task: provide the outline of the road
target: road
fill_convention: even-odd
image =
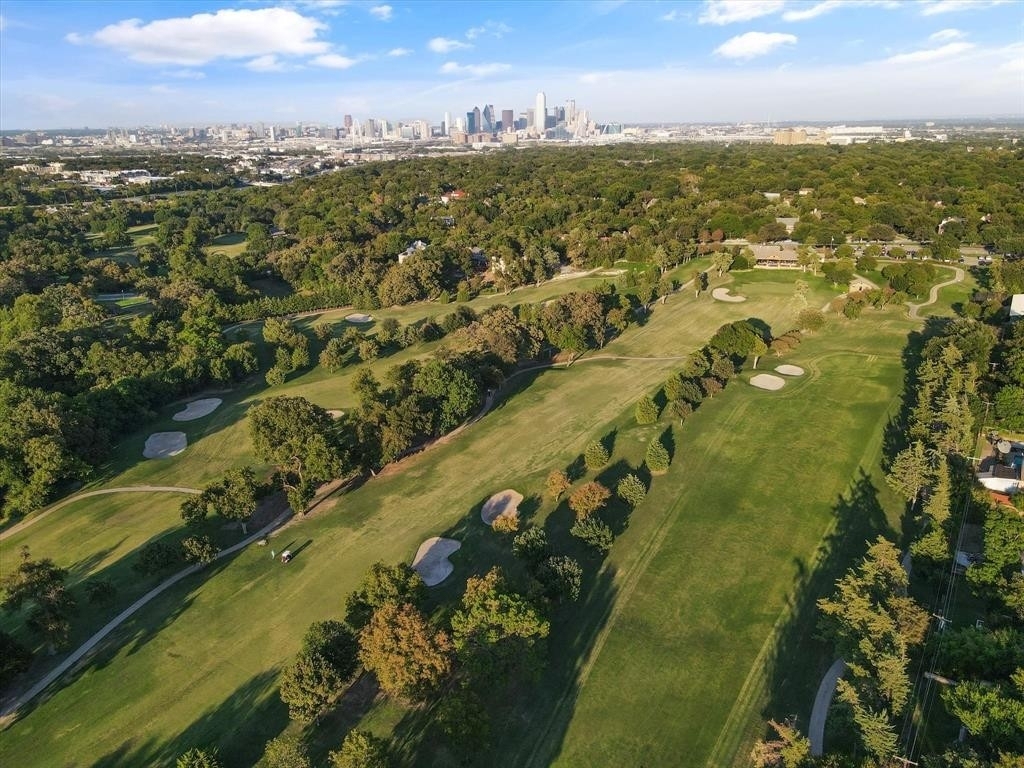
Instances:
[[[816,695],[811,714],[808,730],[808,737],[810,742],[812,755],[819,756],[823,753],[825,724],[838,681],[846,669],[845,661],[840,658],[835,661],[826,672],[821,681]]]
[[[920,318],[918,312],[921,308],[932,304],[937,301],[939,291],[945,287],[960,282],[965,278],[965,274],[964,270],[958,267],[954,267],[955,274],[953,278],[942,283],[937,284],[931,287],[928,300],[919,304],[912,304],[908,303],[910,317],[916,319]]]

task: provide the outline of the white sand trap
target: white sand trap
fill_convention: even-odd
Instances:
[[[522,502],[524,497],[515,490],[508,489],[495,494],[486,501],[481,510],[481,518],[485,524],[492,525],[497,518],[502,516],[518,518],[518,505]]]
[[[755,375],[751,378],[749,383],[754,386],[761,389],[774,391],[783,388],[786,382],[783,378],[770,374],[762,374]]]
[[[738,295],[731,294],[728,288],[721,287],[713,289],[712,294],[713,298],[720,301],[732,303],[737,303],[747,301],[746,297]]]
[[[195,420],[207,416],[215,410],[222,404],[222,400],[218,398],[207,398],[194,401],[187,404],[185,410],[179,412],[171,416],[173,420],[181,422]]]
[[[337,419],[344,416],[345,412],[342,410],[333,409],[329,409],[326,411],[333,419]]]
[[[148,459],[159,458],[168,458],[179,454],[184,451],[187,446],[187,435],[182,432],[158,432],[150,435],[144,446],[143,456]]]
[[[776,366],[774,370],[778,373],[788,376],[801,376],[805,373],[804,369],[798,366],[786,364]]]
[[[455,568],[448,558],[452,554],[461,548],[461,544],[457,540],[438,537],[431,537],[422,543],[418,549],[412,565],[428,587],[438,585],[448,577]]]
[[[351,323],[360,324],[372,323],[373,319],[371,315],[359,313],[346,315],[345,320]]]

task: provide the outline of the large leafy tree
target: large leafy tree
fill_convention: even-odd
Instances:
[[[364,576],[358,588],[346,598],[346,622],[358,630],[367,625],[375,610],[387,603],[420,605],[426,594],[426,586],[418,573],[405,563],[390,565],[380,562],[373,564]]]
[[[32,560],[28,547],[23,547],[19,566],[6,576],[1,583],[4,593],[3,608],[8,611],[16,611],[28,607],[27,626],[47,643],[52,653],[66,644],[70,633],[70,617],[76,607],[75,601],[66,588],[65,583],[69,571],[55,565],[51,559]]]
[[[366,668],[375,673],[382,690],[386,693],[407,700],[419,699],[435,689],[451,670],[451,641],[445,632],[432,628],[424,615],[412,605],[387,602],[377,609],[359,635],[360,652],[358,657]]]

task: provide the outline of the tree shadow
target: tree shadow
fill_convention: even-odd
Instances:
[[[346,735],[359,724],[373,706],[381,692],[375,675],[364,670],[354,680],[330,712],[320,718],[319,722],[306,728],[306,742],[314,765],[327,765],[328,753],[339,749]]]
[[[620,481],[624,479],[628,474],[636,474],[635,470],[624,460],[621,459],[606,467],[596,479],[611,491],[612,495],[606,506],[600,513],[600,517],[609,527],[617,538],[628,526],[632,510],[630,506],[616,495],[616,490]]]
[[[235,690],[228,698],[205,712],[175,738],[162,742],[149,738],[140,742],[138,736],[133,736],[92,764],[96,768],[132,768],[143,765],[172,765],[178,756],[193,747],[218,748],[220,760],[226,768],[241,768],[255,764],[262,754],[267,734],[280,734],[288,724],[287,708],[277,695],[276,682],[278,669],[274,668],[255,675]]]
[[[806,731],[815,694],[822,675],[835,658],[833,648],[817,636],[818,615],[817,600],[830,594],[836,581],[864,554],[877,535],[895,536],[878,499],[878,491],[871,477],[861,469],[851,487],[837,499],[833,509],[834,526],[821,543],[812,563],[795,557],[796,577],[791,595],[787,598],[788,620],[778,633],[764,668],[764,678],[767,700],[761,713],[763,718],[785,719],[796,715],[799,729]]]
[[[675,440],[674,430],[672,426],[668,426],[659,436],[658,438],[668,453],[670,463],[674,459],[676,447]]]

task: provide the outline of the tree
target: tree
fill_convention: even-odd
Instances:
[[[382,562],[373,563],[355,591],[346,598],[346,620],[349,625],[358,630],[367,624],[375,610],[387,603],[420,605],[426,595],[426,586],[418,573],[405,563],[400,563],[390,566]]]
[[[212,541],[209,536],[190,536],[183,540],[181,544],[182,556],[186,562],[207,565],[215,560],[220,550]]]
[[[217,755],[216,750],[210,750],[198,748],[192,748],[177,758],[176,764],[176,768],[221,768],[222,765]]]
[[[342,472],[345,465],[336,442],[334,421],[325,410],[300,397],[281,396],[265,399],[249,410],[249,428],[256,455],[261,459],[275,464],[294,479],[286,480],[286,488],[297,488],[304,483],[328,480]]]
[[[111,603],[116,596],[117,592],[117,586],[110,578],[95,578],[86,582],[85,589],[88,600],[92,604],[98,604],[105,605]]]
[[[670,462],[670,457],[668,451],[659,437],[655,436],[649,444],[645,457],[645,463],[652,474],[662,474],[668,470]]]
[[[579,598],[582,584],[583,570],[576,560],[567,556],[552,556],[545,559],[538,569],[536,576],[537,580],[541,586],[545,597],[557,602],[567,601],[574,602]],[[590,523],[592,519],[584,522]]]
[[[646,495],[647,489],[642,480],[634,474],[630,473],[625,476],[618,484],[616,490],[617,495],[631,507],[635,508],[642,502]]]
[[[657,406],[650,396],[644,395],[637,403],[635,407],[635,417],[638,424],[643,425],[653,424],[657,421],[659,414]]]
[[[491,685],[503,680],[516,669],[534,670],[539,667],[543,649],[542,642],[550,630],[550,624],[525,598],[510,589],[500,569],[495,567],[482,577],[469,577],[460,607],[452,616],[451,621],[453,644],[463,669],[469,673],[471,679]]]
[[[916,441],[913,445],[899,452],[895,458],[889,471],[886,476],[886,481],[892,489],[909,503],[913,503],[922,489],[926,484],[931,473],[924,447],[922,441]]]
[[[346,624],[336,620],[325,620],[311,623],[303,639],[302,653],[319,655],[329,664],[334,672],[343,680],[349,680],[358,668],[358,640],[352,629]]]
[[[756,370],[759,358],[768,352],[768,346],[762,337],[756,335],[751,348],[750,353],[754,358],[753,369]]]
[[[751,755],[752,768],[803,768],[810,754],[810,743],[808,738],[802,735],[792,722],[781,723],[770,719],[767,724],[775,731],[779,738],[771,741],[762,740],[756,743]]]
[[[382,690],[386,693],[404,699],[418,699],[429,693],[449,674],[451,667],[451,641],[443,631],[432,629],[423,614],[410,604],[399,605],[389,602],[379,607],[359,635],[360,650],[359,657],[365,668],[375,673]]]
[[[76,603],[65,587],[68,571],[55,565],[51,559],[32,560],[27,546],[22,546],[20,565],[0,582],[4,591],[3,608],[10,612],[18,610],[27,605],[29,611],[26,625],[47,643],[52,654],[58,648],[66,645],[70,632],[70,615],[75,611]]]
[[[317,722],[319,718],[334,702],[343,690],[347,681],[323,655],[303,650],[283,672],[280,687],[280,697],[289,709],[289,717],[302,723]]]
[[[712,259],[712,267],[717,270],[719,278],[732,266],[733,260],[733,256],[729,251],[723,250],[715,253]]]
[[[547,556],[549,551],[548,539],[544,529],[536,526],[531,526],[514,538],[513,543],[513,553],[518,557],[532,564],[537,564]]]
[[[261,764],[269,768],[313,768],[305,745],[298,736],[280,736],[271,740],[266,744]]]
[[[597,440],[588,445],[584,453],[584,461],[588,470],[593,471],[599,470],[607,464],[610,458],[607,450],[602,441]]]
[[[565,492],[571,487],[571,483],[565,472],[560,470],[554,470],[548,476],[545,485],[546,494],[555,501],[558,501]]]
[[[391,768],[392,763],[388,754],[388,746],[386,741],[375,736],[369,732],[353,730],[347,734],[339,750],[331,753],[330,758],[332,768]]]
[[[181,562],[181,550],[168,543],[158,540],[147,545],[142,549],[137,560],[132,565],[133,569],[144,575],[150,575],[159,573]]]
[[[334,372],[341,369],[346,364],[351,348],[342,338],[332,338],[327,341],[319,356],[319,364],[330,371]]]
[[[610,528],[604,523],[595,517],[578,518],[570,530],[572,535],[601,552],[606,552],[610,550],[614,541],[614,536]]]
[[[592,481],[581,486],[570,496],[568,504],[570,508],[576,515],[577,519],[584,519],[602,508],[610,497],[610,491],[602,484],[596,481]]]

